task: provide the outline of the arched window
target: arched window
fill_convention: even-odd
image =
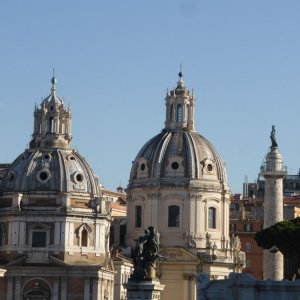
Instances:
[[[50,133],[54,133],[54,121],[53,117],[50,117],[49,122],[49,131]]]
[[[210,228],[215,229],[216,227],[216,208],[214,207],[209,207],[208,210],[208,228]]]
[[[76,230],[76,235],[78,239],[77,245],[78,245],[81,247],[87,247],[92,243],[90,239],[91,239],[91,236],[92,230],[87,224],[83,224],[77,229]]]
[[[183,118],[183,109],[181,104],[178,104],[177,107],[177,122],[182,122]]]
[[[84,229],[81,231],[81,247],[87,247],[88,245],[88,232],[86,228],[82,228]]]
[[[180,210],[179,206],[173,205],[172,205],[168,207],[168,227],[179,227],[180,221],[179,223],[180,214]]]
[[[142,226],[142,207],[140,206],[136,206],[135,209],[135,227],[138,228]]]
[[[173,120],[173,105],[171,105],[170,108],[170,122],[174,121]]]

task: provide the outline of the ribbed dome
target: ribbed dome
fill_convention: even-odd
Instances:
[[[171,186],[175,185],[194,186],[200,186],[199,181],[201,180],[204,185],[217,184],[227,184],[227,179],[224,164],[213,145],[195,130],[194,119],[194,106],[195,101],[193,92],[191,93],[185,86],[182,76],[182,72],[180,72],[176,88],[166,95],[166,114],[165,127],[162,132],[151,139],[140,150],[133,163],[128,187],[140,187],[150,185]]]
[[[185,178],[188,183],[190,179],[203,179],[209,181],[220,181],[226,184],[227,180],[224,164],[212,144],[202,136],[196,132],[177,131],[167,130],[162,130],[164,131],[151,139],[142,147],[134,161],[130,178],[130,184],[138,183],[147,178],[164,179],[169,178],[172,182],[172,178]]]
[[[2,181],[2,192],[14,192],[27,193],[39,191],[66,193],[72,192],[87,193],[95,196],[100,195],[99,188],[98,179],[94,174],[90,167],[83,157],[73,150],[51,149],[38,149],[34,150],[25,150],[12,164],[5,175]]]
[[[70,148],[71,137],[71,114],[70,110],[66,108],[62,100],[56,94],[56,79],[53,77],[51,81],[52,86],[50,95],[41,102],[40,107],[35,106],[34,117],[34,130],[29,149],[26,149],[11,165],[7,171],[2,181],[2,192],[33,193],[39,192],[54,193],[72,193],[76,192],[82,195],[87,194],[93,197],[100,195],[98,179],[94,174],[91,168],[82,156],[76,151]]]

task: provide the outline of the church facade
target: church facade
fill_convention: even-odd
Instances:
[[[34,130],[29,148],[22,153],[9,165],[1,165],[0,172],[1,179],[0,192],[0,298],[8,300],[31,300],[35,299],[52,300],[90,300],[113,299],[114,269],[109,250],[109,234],[111,219],[111,215],[105,204],[99,182],[92,169],[84,158],[75,150],[71,148],[72,135],[71,130],[72,115],[70,110],[56,94],[56,79],[52,77],[52,86],[50,95],[42,101],[40,105],[35,107],[34,114]]]
[[[226,278],[230,272],[239,272],[244,264],[244,253],[240,252],[240,243],[238,237],[229,237],[229,213],[230,193],[224,163],[214,147],[210,142],[196,131],[194,122],[195,102],[194,95],[186,88],[180,71],[176,88],[167,93],[165,100],[166,108],[165,128],[157,135],[149,140],[141,149],[133,162],[127,192],[127,241],[134,250],[135,246],[134,240],[143,235],[144,229],[151,225],[155,227],[159,234],[160,246],[160,255],[167,259],[160,262],[158,270],[160,281],[166,287],[162,293],[162,299],[196,299],[196,273],[203,272],[209,274],[210,278],[219,279]]]

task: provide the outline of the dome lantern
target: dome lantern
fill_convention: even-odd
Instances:
[[[70,110],[66,108],[63,102],[56,94],[56,79],[53,75],[51,82],[52,86],[50,95],[41,102],[40,108],[36,107],[34,113],[34,130],[30,144],[30,148],[47,147],[54,148],[58,148],[69,149],[72,137],[71,136],[71,122],[72,116]]]
[[[194,118],[194,96],[190,94],[189,90],[185,86],[181,69],[178,75],[179,77],[176,88],[168,93],[165,99],[166,103],[166,115],[165,128],[168,130],[180,130],[185,129],[188,131],[195,131]]]

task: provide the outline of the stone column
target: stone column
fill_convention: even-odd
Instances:
[[[19,277],[15,277],[15,296],[14,300],[21,300],[21,277],[17,276]]]
[[[58,294],[59,282],[58,277],[54,277],[56,278],[53,278],[53,292],[52,299],[54,300],[58,300],[59,298],[58,299]]]
[[[13,290],[14,292],[13,283],[13,277],[8,277],[7,280],[7,300],[13,300]]]
[[[88,278],[89,279],[84,279],[84,300],[89,300],[90,298],[90,279]]]
[[[67,300],[67,277],[61,277],[61,300]]]
[[[266,157],[266,162],[264,167],[262,167],[261,175],[265,178],[264,212],[264,228],[269,227],[283,220],[283,179],[286,174],[286,172],[283,167],[283,159],[277,145],[272,140],[272,145],[269,152]],[[267,279],[276,280],[283,280],[284,264],[283,256],[280,252],[274,253],[274,251],[264,250],[263,253],[263,277],[266,281]]]

